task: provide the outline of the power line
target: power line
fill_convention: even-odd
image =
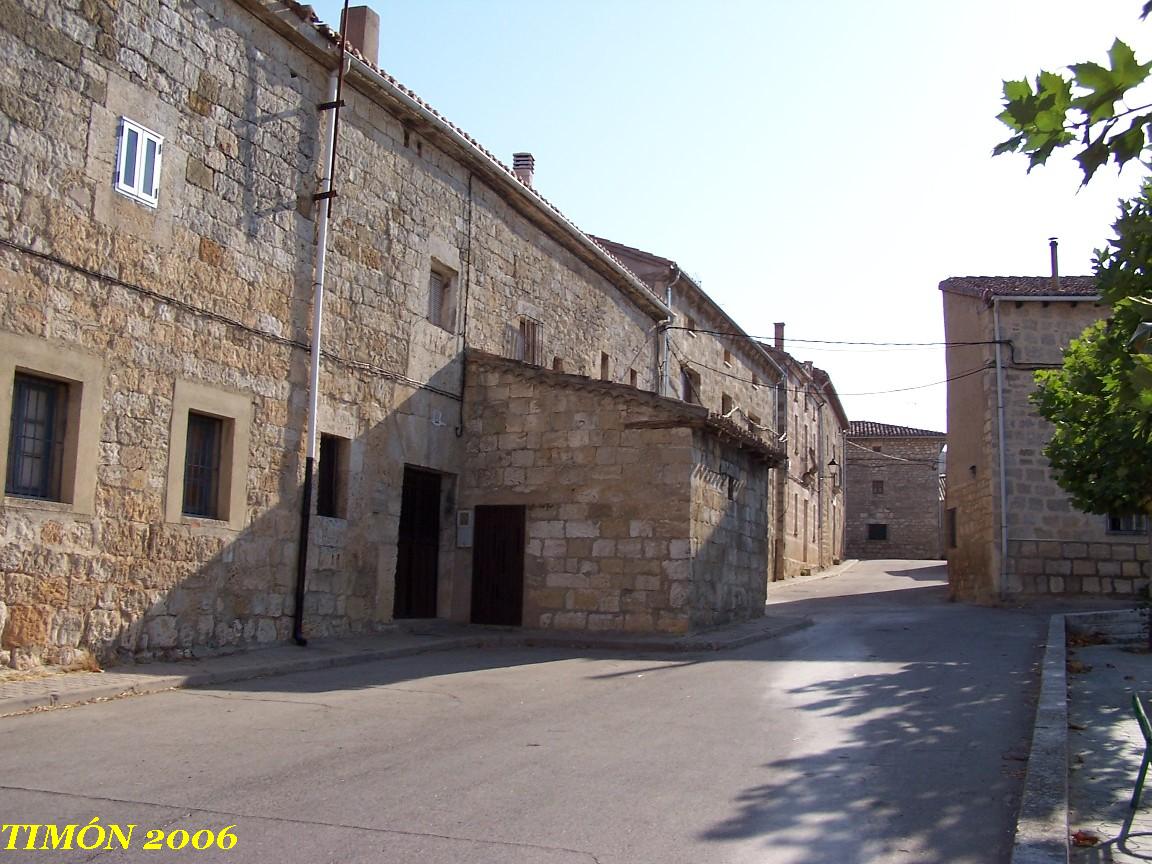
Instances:
[[[783,341],[808,344],[837,345],[908,348],[913,347],[956,347],[1007,344],[1007,340],[949,341],[909,342],[886,342],[795,338],[790,336]],[[771,346],[776,337],[759,336],[733,331],[711,330],[681,325],[670,325],[667,330],[683,330],[687,332],[747,339]]]
[[[987,364],[938,381],[906,387],[874,391],[843,393],[837,391],[837,395],[842,397],[851,396],[862,396],[883,395],[933,387],[974,375],[992,368]],[[690,368],[702,368],[731,379],[755,386],[767,386],[768,382],[757,381],[686,358],[677,350],[674,344],[670,342],[671,351],[682,363]],[[779,389],[787,393],[802,394],[808,391],[801,388],[784,387]]]

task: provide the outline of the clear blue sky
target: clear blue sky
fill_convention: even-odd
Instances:
[[[998,121],[1001,80],[1104,55],[1116,34],[1126,39],[1143,61],[1152,55],[1152,23],[1139,22],[1140,0],[971,0],[965,3],[882,0],[873,3],[722,0],[712,4],[674,0],[585,0],[575,3],[492,0],[382,0],[380,65],[508,163],[516,150],[535,153],[537,189],[584,230],[674,259],[751,334],[769,336],[775,321],[785,321],[789,338],[909,342],[943,339],[939,281],[955,275],[1046,275],[1049,235],[1060,237],[1062,274],[1089,274],[1092,252],[1109,236],[1118,198],[1134,193],[1141,175],[1133,168],[1117,179],[1112,168],[1082,191],[1070,154],[1026,175],[1024,157],[989,157],[1006,132]],[[872,350],[795,342],[788,350],[829,370],[850,417],[945,430],[945,386],[882,395],[849,395],[925,384],[945,378],[942,350]],[[336,26],[342,4],[323,0],[314,4],[321,17]]]

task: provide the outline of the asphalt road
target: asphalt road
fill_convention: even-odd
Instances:
[[[728,653],[662,656],[528,649],[455,651],[205,689],[179,691],[0,720],[0,817],[4,823],[137,824],[130,851],[22,851],[27,831],[6,851],[10,830],[0,834],[0,862],[314,862],[421,864],[734,864],[1006,861],[1024,768],[1042,618],[1023,612],[948,604],[940,568],[923,562],[870,562],[830,579],[773,588],[778,611],[812,616],[812,628]],[[143,851],[147,830],[217,830],[232,825],[237,841],[233,849]]]

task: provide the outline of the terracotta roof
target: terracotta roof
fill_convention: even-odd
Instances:
[[[503,174],[506,179],[519,186],[533,198],[553,217],[605,255],[620,272],[633,282],[634,286],[642,291],[645,299],[665,311],[663,302],[638,275],[630,270],[593,238],[577,226],[554,205],[533,187],[519,178],[512,169],[465,131],[450,121],[413,91],[367,58],[350,43],[345,46],[346,52],[354,57],[376,73],[392,87],[429,114],[439,123],[464,140]],[[312,6],[292,0],[283,0],[284,7],[333,45],[340,46],[341,38],[339,31],[321,20]]]
[[[933,437],[946,438],[946,433],[870,421],[851,421],[849,425],[848,438],[896,438],[919,437]]]
[[[950,293],[978,297],[988,302],[993,297],[1044,296],[1076,298],[1097,296],[1095,278],[1091,276],[1060,276],[1058,289],[1049,276],[966,276],[946,278],[939,285],[940,290]]]

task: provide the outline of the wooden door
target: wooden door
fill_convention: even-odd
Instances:
[[[522,624],[526,510],[523,506],[483,506],[475,508],[473,549],[472,622],[481,624],[518,626]]]
[[[440,530],[440,475],[408,466],[404,469],[393,614],[395,618],[435,618],[437,613],[438,569]]]

